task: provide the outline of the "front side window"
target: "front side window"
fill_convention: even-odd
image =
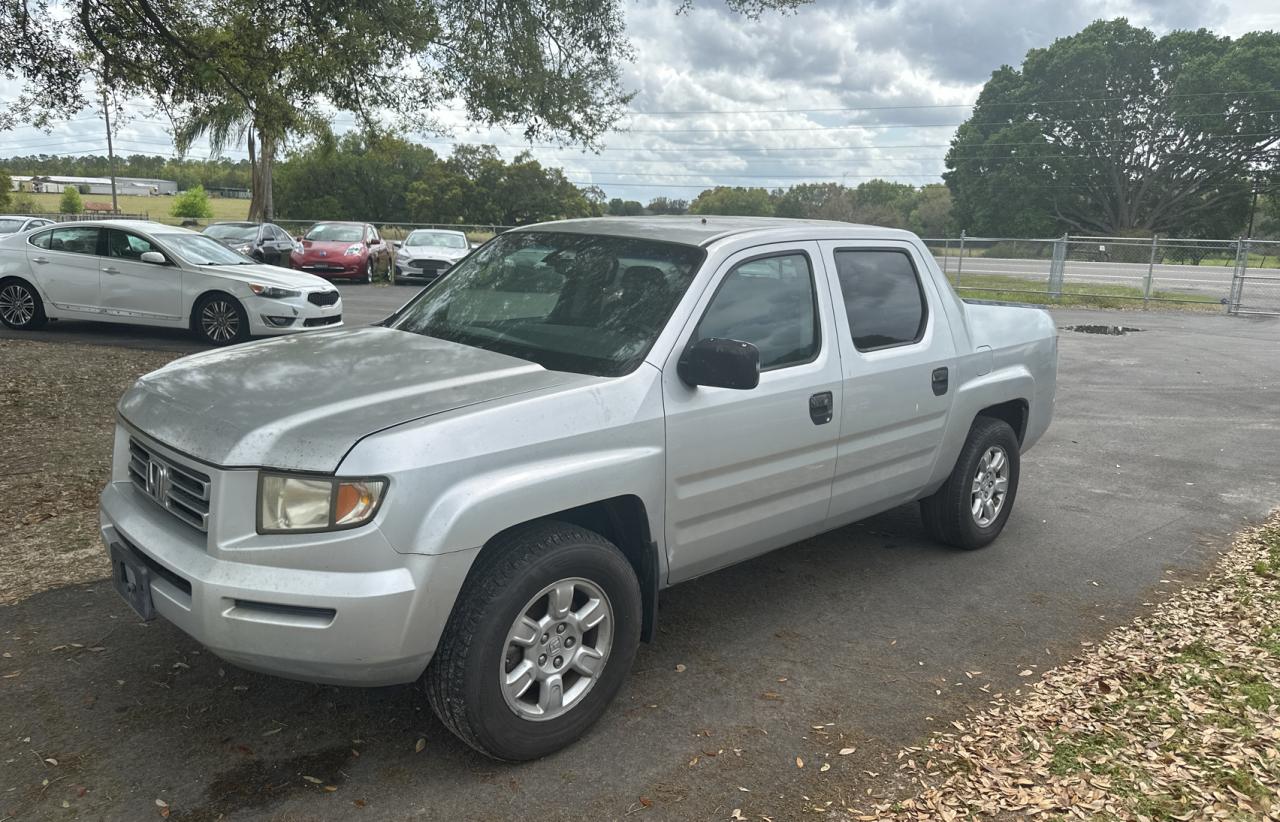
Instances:
[[[31,238],[31,243],[46,250],[93,255],[97,253],[100,228],[93,227],[69,227],[56,229],[42,234],[36,235]]]
[[[731,339],[750,343],[759,349],[761,371],[813,361],[821,347],[812,271],[807,256],[797,252],[748,261],[735,266],[724,279],[697,328],[693,341],[712,338]]]
[[[457,342],[536,362],[546,369],[617,377],[636,368],[650,349],[705,256],[700,248],[656,241],[586,234],[518,231],[504,234],[471,255],[415,300],[390,324],[393,328]]]
[[[854,344],[860,352],[918,342],[923,337],[927,316],[927,308],[918,275],[910,256],[903,250],[839,250],[834,253],[837,274]]]
[[[151,242],[137,235],[116,229],[108,229],[108,256],[118,258],[139,260],[143,252],[159,251]]]

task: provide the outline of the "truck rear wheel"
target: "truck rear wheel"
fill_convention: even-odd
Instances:
[[[486,547],[464,585],[433,659],[423,678],[430,705],[445,725],[462,740],[485,755],[504,760],[529,760],[554,752],[576,740],[605,712],[628,673],[638,645],[641,621],[641,597],[636,573],[618,548],[594,532],[563,522],[543,521],[511,530]]]
[[[921,514],[927,531],[934,539],[958,548],[974,549],[986,546],[1000,534],[1010,514],[1017,492],[1020,465],[1018,439],[1009,424],[996,418],[979,416],[974,422],[968,438],[946,483],[934,494],[920,501]]]

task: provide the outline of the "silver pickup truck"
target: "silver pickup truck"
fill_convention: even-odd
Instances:
[[[979,548],[997,537],[1011,513],[1019,481],[1019,456],[1047,430],[1055,401],[1056,327],[1043,310],[967,304],[958,299],[922,242],[908,232],[830,222],[711,217],[564,220],[510,231],[485,244],[379,326],[311,333],[188,356],[141,378],[120,401],[112,477],[101,498],[101,528],[118,590],[144,618],[162,616],[235,665],[287,677],[335,684],[382,685],[422,680],[430,703],[448,728],[481,752],[509,761],[538,757],[572,742],[604,712],[624,680],[640,641],[655,635],[658,590],[915,500],[929,535],[958,548]]]

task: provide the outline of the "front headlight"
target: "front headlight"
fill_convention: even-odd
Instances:
[[[260,474],[257,526],[258,533],[278,533],[328,531],[356,527],[369,521],[377,511],[387,485],[387,480],[382,478],[329,478],[264,473]]]
[[[363,245],[358,243],[357,244],[353,244],[347,247],[344,252],[344,256],[352,256],[357,255],[361,252]]]
[[[302,296],[300,291],[271,286],[266,286],[258,284],[250,284],[249,288],[255,295],[275,299],[282,299]]]

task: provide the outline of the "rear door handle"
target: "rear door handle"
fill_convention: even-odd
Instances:
[[[50,261],[46,258],[42,257],[33,257],[31,261],[38,264],[46,264]]]
[[[831,422],[833,415],[833,394],[829,391],[813,394],[809,400],[809,412],[814,425],[821,425]]]
[[[107,266],[102,269],[102,271],[108,274],[119,274],[120,270],[112,266]]]
[[[931,381],[933,393],[937,396],[941,396],[947,393],[949,380],[949,372],[947,367],[940,367],[933,370]]]

